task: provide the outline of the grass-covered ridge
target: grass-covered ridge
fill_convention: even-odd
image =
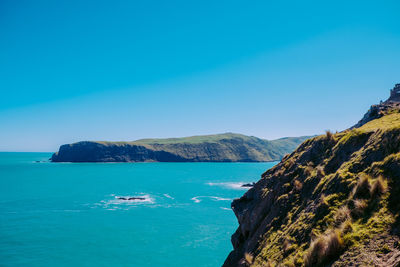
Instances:
[[[196,144],[208,142],[209,143],[218,142],[224,139],[240,138],[246,140],[250,140],[255,137],[252,137],[240,134],[230,133],[223,133],[225,134],[206,135],[202,135],[186,137],[176,138],[167,138],[141,139],[134,141],[134,143],[145,144],[175,144],[179,143]]]
[[[392,113],[385,116],[379,119],[374,120],[369,122],[358,128],[361,131],[374,131],[378,129],[386,130],[389,129],[396,128],[400,127],[400,113],[396,112],[397,113]]]
[[[296,150],[281,161],[277,166],[263,174],[262,179],[239,200],[234,201],[233,208],[240,225],[232,239],[235,250],[228,256],[225,266],[323,266],[332,264],[336,266],[347,266],[352,264],[367,266],[391,266],[400,263],[399,215],[400,207],[400,113],[391,113],[357,128],[334,134],[330,133],[307,140]]]
[[[270,141],[252,136],[230,133],[223,134],[196,136],[178,138],[156,139],[143,139],[134,141],[126,142],[94,141],[85,141],[61,146],[59,152],[55,153],[52,158],[53,161],[84,162],[132,162],[155,161],[180,162],[200,161],[211,162],[239,162],[237,161],[250,162],[276,161],[281,159],[286,154],[291,152],[303,141],[309,137],[289,137]]]

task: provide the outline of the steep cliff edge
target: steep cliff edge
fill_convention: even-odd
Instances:
[[[390,97],[387,100],[376,105],[372,105],[370,108],[360,121],[355,125],[351,128],[357,128],[372,120],[377,119],[385,115],[395,112],[400,109],[400,84],[396,84],[394,88],[391,91]]]
[[[270,141],[251,136],[247,136],[239,134],[228,133],[226,134],[197,136],[182,138],[158,139],[144,139],[131,142],[103,142],[87,141],[64,145],[61,146],[58,152],[54,153],[51,159],[54,162],[146,162],[150,161],[161,162],[252,162],[275,161],[282,159],[283,156],[291,152],[302,142],[309,137],[290,137]]]
[[[340,133],[318,136],[305,141],[294,151],[273,168],[264,173],[254,187],[232,203],[232,208],[239,222],[239,227],[232,237],[233,249],[223,266],[400,266],[400,217],[400,113],[394,100],[389,109],[381,109],[376,119],[366,115],[367,119],[353,128]]]

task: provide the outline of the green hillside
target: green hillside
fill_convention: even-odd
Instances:
[[[222,134],[197,136],[179,138],[157,139],[143,139],[135,141],[127,142],[91,141],[85,141],[61,146],[59,151],[52,156],[52,161],[64,162],[144,162],[149,161],[172,162],[255,162],[276,161],[282,159],[283,156],[291,152],[303,141],[310,137],[289,137],[270,141],[251,136],[231,133]]]
[[[232,207],[238,219],[240,226],[232,237],[233,250],[225,262],[225,266],[400,266],[400,222],[399,218],[400,206],[400,117],[399,110],[392,111],[372,120],[357,128],[334,134],[330,133],[312,138],[304,142],[292,153],[286,157],[277,165],[263,174],[261,180],[240,198],[233,202]]]

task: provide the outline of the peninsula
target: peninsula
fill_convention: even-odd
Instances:
[[[276,161],[280,160],[287,154],[293,151],[300,143],[309,138],[308,136],[296,137],[288,137],[270,141],[251,136],[231,133],[197,136],[181,138],[157,139],[145,139],[129,142],[84,141],[71,144],[62,145],[58,152],[54,153],[50,160],[53,162],[259,162]]]

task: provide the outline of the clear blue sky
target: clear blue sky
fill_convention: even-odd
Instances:
[[[400,82],[400,1],[159,1],[13,1],[1,0],[0,6],[0,151],[56,151],[61,144],[82,140],[132,140],[148,137],[171,137],[228,132],[236,132],[271,139],[280,137],[318,134],[327,129],[342,130],[357,122],[370,105],[386,99],[395,82]]]

